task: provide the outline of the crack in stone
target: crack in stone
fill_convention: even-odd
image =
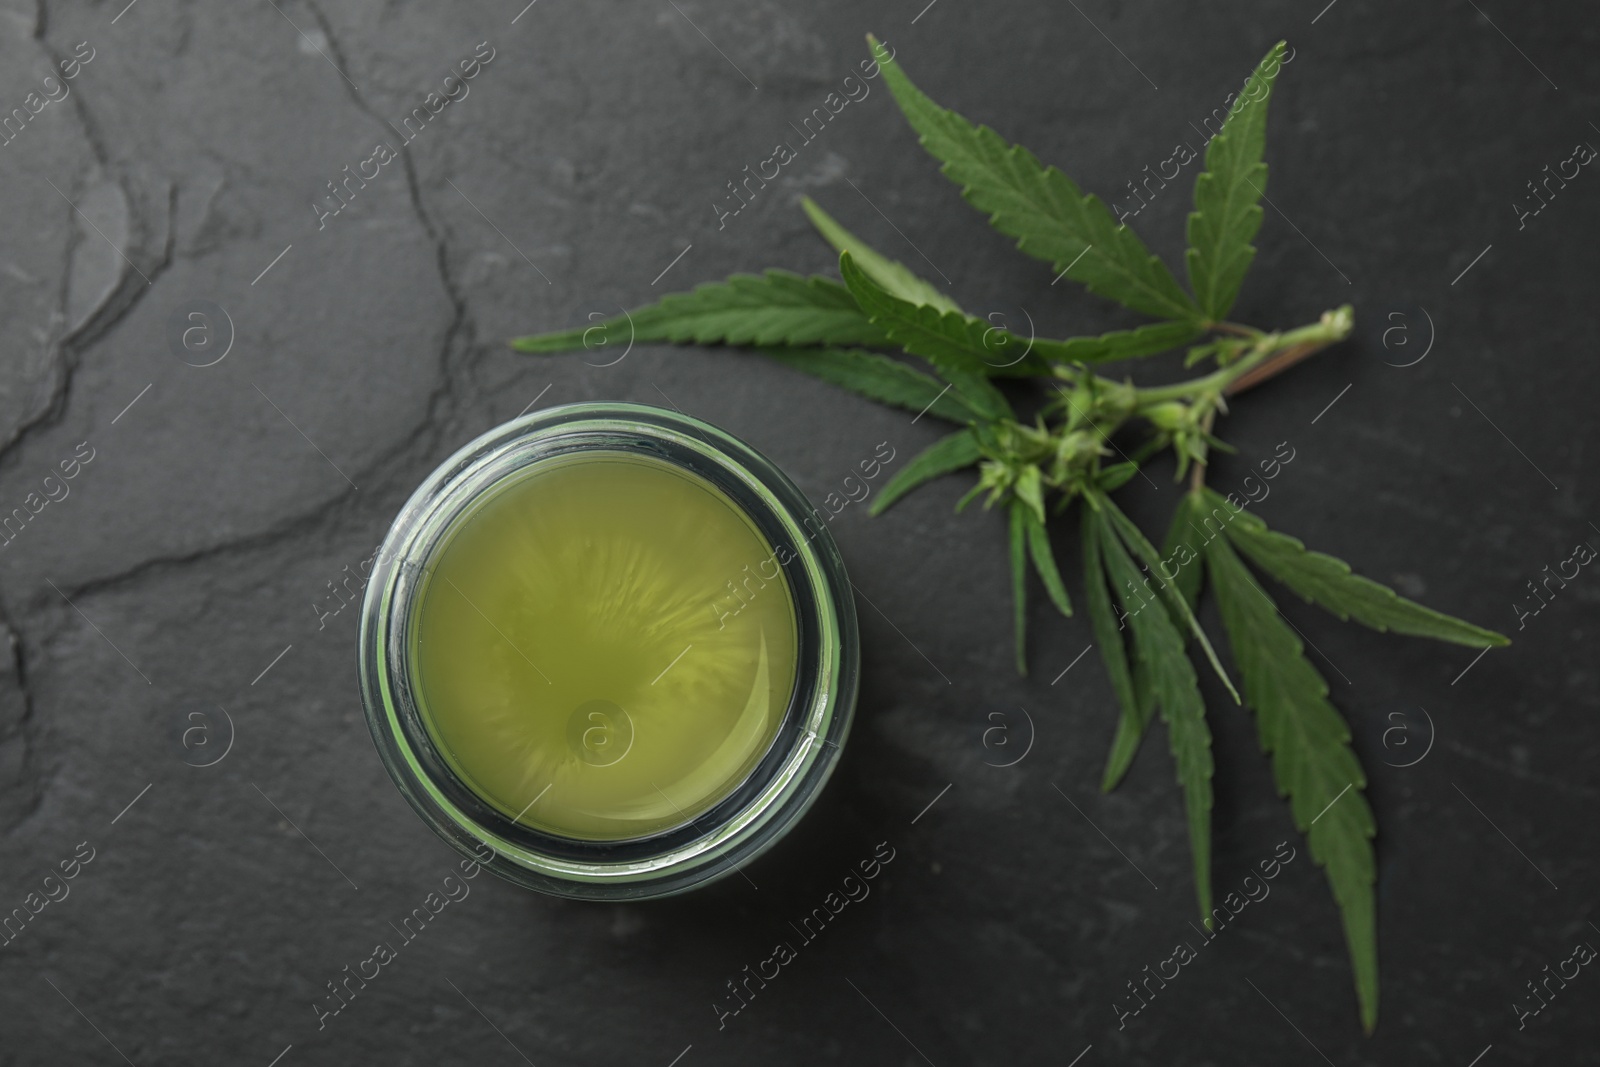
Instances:
[[[188,552],[146,558],[110,574],[94,576],[67,587],[62,591],[70,601],[92,596],[139,579],[151,573],[237,555],[244,555],[268,548],[302,535],[339,527],[353,509],[354,499],[345,495],[322,507],[314,508],[290,517],[270,528],[237,538],[198,548]],[[41,593],[40,600],[49,599]]]
[[[439,426],[455,402],[458,379],[469,380],[476,334],[469,313],[467,301],[450,265],[448,243],[425,206],[418,171],[408,145],[399,149],[410,204],[419,224],[432,246],[440,284],[452,308],[438,357],[440,375],[428,395],[419,431],[403,438],[360,468],[363,483],[373,482],[366,499],[394,493],[397,475],[410,466],[404,459],[426,456],[437,449],[442,432]],[[146,558],[114,572],[86,578],[65,589],[71,599],[91,596],[162,571],[260,551],[304,535],[337,528],[355,517],[359,506],[353,497],[344,496],[287,517],[271,528],[180,553]],[[60,341],[62,352],[75,370],[79,351],[108,334],[137,305],[140,295],[136,292],[111,306],[110,298],[93,319]],[[26,425],[11,442],[0,446],[0,463],[27,438],[58,423],[66,408],[71,382],[70,373],[59,383],[47,413]],[[178,187],[170,184],[166,236],[160,262],[151,269],[164,272],[177,257]],[[348,58],[324,13],[312,0],[302,0],[340,67],[348,70]],[[393,128],[353,85],[340,79],[356,108],[390,133]],[[80,102],[84,127],[95,156],[110,174],[109,155]]]
[[[146,266],[149,284],[119,263],[120,280],[75,328],[68,319],[73,250],[70,245],[64,252],[65,260],[50,328],[64,330],[60,336],[45,341],[53,376],[49,397],[35,413],[25,417],[0,445],[0,465],[10,461],[29,439],[59,424],[66,413],[82,350],[116,326],[154,287],[154,281],[172,262],[178,189],[173,184],[168,191],[167,235],[158,261]],[[20,748],[14,786],[8,783],[7,802],[16,804],[14,810],[0,810],[0,833],[10,833],[38,809],[47,787],[45,770],[36,765],[39,757],[35,699],[29,684],[26,644],[22,631],[0,603],[0,622],[20,702],[14,722],[4,724]],[[97,166],[118,189],[129,205],[130,231],[140,234],[139,247],[130,243],[130,250],[142,259],[146,222],[140,217],[139,202],[121,182],[110,164],[110,155],[84,104],[83,94],[72,94],[72,111]],[[49,13],[45,0],[36,0],[32,40],[58,69],[63,58],[48,42]]]
[[[452,305],[452,319],[447,329],[438,359],[441,372],[439,383],[429,392],[423,426],[437,436],[436,417],[440,409],[454,398],[451,358],[459,337],[462,351],[470,354],[475,342],[476,332],[469,318],[466,301],[450,267],[447,243],[424,206],[419,178],[409,145],[402,144],[398,151],[406,181],[409,200],[420,225],[434,247],[436,268],[442,285]],[[342,69],[349,70],[348,58],[329,21],[315,0],[303,0],[326,40],[335,60]],[[358,109],[389,132],[394,129],[349,80],[341,79],[346,92]],[[403,443],[388,454],[380,456],[371,466],[376,467],[403,453],[407,446]]]
[[[41,409],[23,419],[0,444],[0,466],[6,463],[29,439],[60,424],[65,415],[82,352],[121,322],[154,288],[155,281],[172,265],[176,240],[177,185],[169,183],[165,235],[159,256],[150,261],[145,247],[149,220],[142,217],[140,200],[122,179],[80,93],[74,93],[68,98],[97,167],[117,187],[129,206],[130,231],[138,236],[129,249],[135,257],[147,260],[141,267],[149,281],[123,268],[117,284],[77,326],[71,328],[68,317],[73,251],[69,246],[52,324],[66,328],[62,335],[45,344],[54,348],[54,377],[49,396]],[[43,52],[58,66],[64,57],[45,38],[48,15],[44,0],[38,0],[34,38]]]
[[[0,744],[15,738],[21,749],[15,780],[5,782],[8,807],[0,810],[0,834],[9,834],[37,810],[45,792],[44,774],[35,765],[37,753],[33,695],[29,687],[24,643],[21,632],[4,612],[0,609],[0,627],[3,631],[21,705],[13,723],[0,723]]]

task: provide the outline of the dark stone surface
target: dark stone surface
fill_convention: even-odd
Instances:
[[[1238,402],[1212,482],[1226,487],[1285,438],[1298,452],[1260,511],[1268,520],[1432,605],[1508,631],[1526,582],[1596,533],[1594,307],[1600,180],[1585,172],[1520,230],[1512,202],[1582,139],[1599,143],[1594,22],[1579,5],[1159,4],[777,3],[472,2],[7,3],[0,10],[0,112],[10,112],[85,40],[95,57],[1,152],[0,513],[19,505],[73,454],[94,456],[0,555],[0,753],[0,909],[19,907],[61,861],[94,857],[0,954],[0,1063],[262,1064],[365,1063],[710,1064],[1450,1064],[1592,1062],[1600,977],[1586,971],[1519,1032],[1512,999],[1596,930],[1596,577],[1585,572],[1501,651],[1472,666],[1470,651],[1367,633],[1295,604],[1284,610],[1316,643],[1367,769],[1377,818],[1383,998],[1378,1034],[1361,1037],[1334,904],[1293,830],[1245,714],[1216,700],[1215,884],[1225,890],[1286,839],[1302,850],[1272,891],[1120,1033],[1112,1006],[1127,981],[1193,934],[1188,847],[1169,755],[1152,742],[1113,796],[1095,789],[1116,714],[1095,656],[1055,680],[1089,642],[1086,622],[1033,611],[1032,678],[1013,674],[1001,521],[949,511],[964,481],[942,481],[876,521],[851,508],[834,529],[864,595],[865,675],[860,721],[836,778],[802,828],[740,880],[648,907],[552,902],[482,878],[320,1033],[312,1004],[454,865],[391,787],[367,738],[354,681],[355,609],[318,618],[328,583],[369,554],[410,489],[455,446],[530,405],[608,398],[674,405],[739,433],[821,497],[881,440],[909,457],[938,430],[744,354],[638,348],[614,367],[515,355],[501,341],[744,269],[830,267],[793,201],[807,192],[874,243],[931,276],[935,263],[969,310],[1031,313],[1046,334],[1127,322],[994,236],[936,173],[880,88],[842,113],[765,194],[719,231],[713,202],[857,65],[874,30],[932,94],[1110,195],[1185,140],[1278,36],[1296,46],[1271,117],[1272,204],[1237,318],[1287,327],[1347,300],[1359,309],[1355,339]],[[896,851],[882,878],[720,1033],[712,1003],[881,841]],[[458,99],[321,231],[312,203],[485,40],[495,56]],[[1134,225],[1175,263],[1189,196],[1174,185]],[[982,731],[1024,707],[1037,729],[1028,757],[1002,770]],[[1126,490],[1134,514],[1160,525],[1178,492],[1164,479]],[[1404,750],[1388,713],[1421,706]],[[174,351],[171,324],[208,329]]]

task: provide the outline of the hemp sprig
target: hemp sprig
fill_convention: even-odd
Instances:
[[[1203,482],[1210,450],[1228,448],[1211,431],[1228,398],[1350,334],[1354,313],[1346,304],[1295,330],[1267,331],[1227,320],[1256,250],[1251,243],[1261,225],[1267,104],[1283,61],[1285,43],[1276,44],[1250,75],[1205,151],[1187,227],[1189,290],[1103,202],[1017,144],[934,103],[908,79],[888,49],[869,36],[875,61],[906,118],[963,196],[1023,251],[1098,295],[1156,320],[1137,328],[1062,340],[1025,338],[964,312],[949,296],[860,241],[807,199],[804,211],[839,255],[841,282],[773,270],[700,286],[596,326],[518,339],[516,349],[546,353],[627,340],[752,346],[773,359],[883,403],[936,416],[960,427],[919,454],[886,485],[870,510],[878,514],[909,491],[941,475],[976,466],[979,478],[957,509],[978,496],[1007,512],[1018,671],[1025,672],[1025,605],[1030,561],[1050,601],[1065,616],[1074,611],[1045,530],[1050,519],[1080,503],[1084,602],[1121,711],[1101,787],[1109,792],[1123,779],[1153,716],[1164,721],[1185,802],[1200,915],[1209,926],[1214,916],[1210,876],[1211,742],[1190,641],[1236,703],[1242,698],[1194,613],[1208,580],[1262,747],[1272,758],[1276,783],[1340,907],[1364,1031],[1376,1026],[1378,997],[1373,819],[1346,723],[1328,700],[1328,686],[1247,562],[1307,601],[1372,628],[1478,647],[1506,645],[1506,637],[1416,604],[1269,526]],[[1160,551],[1109,495],[1166,449],[1175,451],[1178,478],[1191,477]],[[1094,374],[1091,365],[1173,351],[1188,346],[1186,365],[1209,364],[1211,371],[1170,385],[1144,387]],[[1029,377],[1047,384],[1050,397],[1031,421],[1020,420],[993,378]],[[1129,428],[1145,437],[1126,455],[1112,445],[1112,435]],[[874,350],[897,349],[926,362],[932,374]]]

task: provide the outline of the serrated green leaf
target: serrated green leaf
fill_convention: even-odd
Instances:
[[[915,305],[890,294],[857,267],[849,252],[843,252],[839,263],[845,284],[861,309],[878,329],[911,354],[927,359],[968,405],[990,419],[1014,418],[1010,405],[985,375],[985,351],[981,334],[987,327],[981,322],[955,312],[941,312],[931,307]]]
[[[1119,783],[1134,759],[1153,712],[1156,693],[1148,662],[1135,657],[1129,680],[1129,693],[1103,778],[1102,788],[1108,791]],[[1186,495],[1179,503],[1162,549],[1160,575],[1168,579],[1192,611],[1197,603],[1199,590],[1203,580],[1203,568],[1198,553],[1191,549],[1180,551],[1180,545],[1186,544],[1192,497]],[[1184,630],[1177,631],[1181,642]],[[1097,632],[1097,640],[1105,641]],[[1121,653],[1120,637],[1117,652]]]
[[[744,345],[843,345],[888,346],[889,340],[869,322],[847,290],[837,282],[818,276],[806,278],[786,271],[771,270],[762,275],[735,274],[724,282],[703,284],[688,292],[669,295],[660,301],[585,327],[514,339],[511,346],[523,352],[550,353],[579,349],[619,351],[630,343],[687,343]]]
[[[1511,642],[1506,637],[1400,597],[1390,588],[1352,573],[1350,566],[1338,558],[1308,550],[1300,540],[1271,530],[1259,517],[1239,508],[1225,528],[1230,541],[1253,562],[1309,602],[1315,602],[1343,620],[1353,620],[1377,630],[1427,637],[1477,648],[1506,646]],[[1236,508],[1217,492],[1207,490],[1209,503],[1234,514]]]
[[[1026,574],[1027,564],[1026,529],[1028,520],[1027,505],[1018,500],[1013,500],[1009,507],[1009,532],[1010,568],[1013,592],[1016,664],[1019,675],[1026,676]]]
[[[1084,597],[1095,638],[1121,709],[1118,726],[1101,784],[1102,791],[1108,792],[1115,788],[1130,766],[1153,711],[1152,703],[1146,698],[1148,688],[1135,685],[1122,635],[1123,623],[1117,616],[1106,587],[1106,577],[1099,541],[1099,524],[1090,505],[1083,508],[1082,533],[1084,564]]]
[[[1378,980],[1374,893],[1375,863],[1371,840],[1376,831],[1371,811],[1362,793],[1367,781],[1349,744],[1350,734],[1343,719],[1327,699],[1327,684],[1304,654],[1300,640],[1279,615],[1277,607],[1235,554],[1227,539],[1217,538],[1204,546],[1212,586],[1244,688],[1247,705],[1256,713],[1261,749],[1271,754],[1278,793],[1289,798],[1294,823],[1307,838],[1313,861],[1324,868],[1342,918],[1364,1030],[1370,1033],[1377,1022]]]
[[[825,240],[838,252],[850,252],[857,265],[886,291],[899,298],[915,304],[931,306],[943,311],[962,311],[955,301],[900,263],[883,256],[841,225],[808,197],[803,197],[801,203],[805,213]]]
[[[1222,126],[1206,147],[1205,168],[1195,182],[1195,211],[1188,216],[1186,261],[1191,284],[1201,310],[1212,320],[1222,320],[1231,309],[1257,250],[1250,243],[1261,226],[1263,213],[1259,204],[1267,182],[1267,167],[1263,161],[1268,100],[1283,60],[1285,42],[1280,41],[1269,51],[1245,83]]]
[[[823,348],[763,348],[761,353],[771,359],[877,401],[919,413],[924,412],[955,423],[971,423],[981,415],[944,383],[904,363],[886,356],[857,349]]]
[[[1034,377],[1051,373],[1052,365],[1090,364],[1145,357],[1165,352],[1182,345],[1200,333],[1200,327],[1192,322],[1159,322],[1127,330],[1113,331],[1101,335],[1070,338],[1061,340],[1022,335],[1010,330],[997,327],[991,329],[985,339],[986,347],[993,350],[986,372],[992,377]]]
[[[940,358],[957,358],[986,377],[1048,375],[1051,371],[1049,364],[1039,355],[1031,351],[1036,345],[1048,347],[1066,342],[1022,337],[1001,326],[955,310],[944,310],[900,297],[886,288],[856,261],[852,251],[841,252],[841,261],[848,256],[857,276],[865,279],[883,295],[867,302],[875,307],[885,299],[893,302],[894,312],[877,326],[908,351],[936,362]],[[925,349],[930,343],[914,326],[934,324],[946,343],[939,347],[940,356],[932,356],[911,346],[918,343]],[[883,323],[897,319],[905,320],[896,330]],[[954,355],[947,349],[952,341],[962,350]],[[868,312],[868,305],[857,301],[864,314]]]
[[[1027,524],[1028,548],[1036,570],[1052,602],[1063,615],[1070,617],[1073,613],[1070,599],[1056,564],[1045,525],[1031,509],[1026,514]]]
[[[1195,886],[1202,919],[1208,921],[1211,913],[1210,856],[1210,813],[1213,805],[1211,740],[1195,670],[1188,658],[1183,637],[1160,600],[1140,593],[1143,576],[1124,544],[1117,526],[1103,507],[1095,513],[1100,526],[1099,543],[1107,575],[1115,589],[1133,637],[1133,655],[1148,680],[1151,698],[1168,730],[1169,742],[1183,791],[1195,872]]]
[[[1051,263],[1058,276],[1063,273],[1097,293],[1130,308],[1162,319],[1196,319],[1199,311],[1168,270],[1129,228],[1118,223],[1101,200],[1080,190],[1061,170],[1045,167],[1025,148],[1007,143],[998,134],[934,103],[911,82],[890,54],[874,37],[867,38],[892,94],[928,152],[942,162],[941,172],[962,189],[963,196],[986,216],[997,230],[1017,239],[1020,251]]]
[[[1182,345],[1200,333],[1200,327],[1190,322],[1161,322],[1126,330],[1114,331],[1095,336],[1068,338],[1062,340],[1023,335],[998,325],[991,325],[981,333],[986,356],[985,372],[992,377],[1035,377],[1051,374],[1053,365],[1089,364],[1144,357],[1161,353]],[[967,321],[977,323],[977,318],[969,316]]]
[[[1161,576],[1172,583],[1193,612],[1197,610],[1199,594],[1203,583],[1204,573],[1200,551],[1203,545],[1195,543],[1193,521],[1202,511],[1202,498],[1193,493],[1185,493],[1177,506],[1163,546]]]
[[[1156,717],[1155,696],[1148,664],[1136,658],[1131,664],[1131,674],[1134,696],[1138,704],[1140,720],[1144,723],[1147,732],[1149,723]],[[1123,769],[1123,774],[1136,756],[1142,741],[1142,735],[1134,735],[1128,739],[1127,762]]]
[[[1167,577],[1192,610],[1196,610],[1204,576],[1202,556],[1188,544],[1191,531],[1189,523],[1198,502],[1192,494],[1186,494],[1180,501],[1163,546],[1161,576]],[[1134,758],[1151,715],[1152,697],[1149,678],[1139,662],[1133,664],[1133,690],[1138,707],[1136,715],[1124,715],[1106,772],[1105,781],[1113,785],[1120,779]]]
[[[886,484],[870,507],[870,514],[878,515],[913,489],[941,475],[963,469],[976,463],[983,457],[977,439],[970,429],[964,429],[941,439],[916,456]]]
[[[1186,321],[1154,323],[1128,330],[1114,331],[1100,335],[1059,340],[1040,338],[1028,342],[1014,333],[1012,335],[1027,346],[1028,352],[1053,364],[1094,363],[1142,357],[1162,353],[1185,344],[1201,332],[1199,325]]]
[[[1142,580],[1168,608],[1179,624],[1187,628],[1195,639],[1219,678],[1235,701],[1239,702],[1239,695],[1207,636],[1201,628],[1189,604],[1171,583],[1159,577],[1161,558],[1139,528],[1104,494],[1096,492],[1094,498],[1105,515],[1111,528],[1117,531],[1121,539],[1146,568],[1149,577]]]

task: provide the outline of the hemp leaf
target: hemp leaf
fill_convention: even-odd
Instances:
[[[956,303],[903,265],[880,254],[838,223],[808,197],[802,197],[801,206],[820,234],[839,253],[849,253],[863,272],[887,292],[913,304],[927,305],[942,311],[961,312]]]
[[[1197,319],[1197,308],[1164,265],[1131,230],[1118,224],[1099,197],[1084,194],[1062,171],[1042,165],[1025,147],[1009,144],[989,127],[973,125],[955,112],[939,107],[912,83],[886,48],[872,36],[867,38],[890,90],[927,151],[942,163],[941,172],[962,189],[962,195],[987,217],[997,230],[1017,239],[1018,249],[1052,264],[1055,272],[1072,278],[1098,294],[1155,317],[1174,319]]]
[[[835,281],[821,277],[805,278],[782,270],[770,270],[762,275],[735,274],[724,283],[705,283],[689,293],[670,295],[657,304],[587,327],[513,341],[513,347],[525,352],[548,353],[628,341],[745,345],[814,344],[885,346],[887,340],[880,331],[873,329],[848,291]]]
[[[1263,161],[1268,98],[1283,60],[1284,42],[1278,43],[1267,55],[1245,83],[1239,109],[1230,111],[1217,135],[1207,144],[1205,169],[1197,179],[1194,192],[1195,211],[1189,216],[1187,231],[1189,246],[1186,257],[1190,280],[1202,310],[1213,320],[1223,319],[1230,311],[1256,251],[1250,243],[1263,221],[1260,205],[1267,179],[1267,168]]]
[[[1205,708],[1194,669],[1184,650],[1184,639],[1160,600],[1138,592],[1144,578],[1128,550],[1105,498],[1091,499],[1099,529],[1097,539],[1105,572],[1115,587],[1133,638],[1135,676],[1144,678],[1150,701],[1169,728],[1169,743],[1184,793],[1195,874],[1195,887],[1201,915],[1209,923],[1212,895],[1210,880],[1210,814],[1213,804],[1211,781],[1213,773],[1209,730],[1205,722]]]
[[[919,413],[924,412],[957,423],[965,424],[981,418],[979,410],[969,405],[946,384],[903,363],[880,354],[857,349],[768,347],[759,350],[769,358],[874,400]]]
[[[1103,791],[1109,792],[1118,784],[1131,764],[1152,714],[1148,678],[1136,686],[1121,633],[1122,625],[1115,613],[1107,587],[1107,577],[1100,546],[1099,522],[1093,509],[1084,508],[1082,538],[1085,570],[1084,592],[1093,631],[1121,708],[1122,714],[1102,782]]]
[[[1049,541],[1044,521],[1030,508],[1026,514],[1028,548],[1031,559],[1049,597],[1060,613],[1069,617],[1073,614],[1070,598],[1059,573]]]
[[[1163,581],[1158,577],[1156,581],[1157,594],[1182,624],[1186,626],[1197,640],[1214,670],[1237,703],[1239,696],[1193,612],[1191,605],[1171,583]],[[1137,526],[1122,513],[1106,496],[1092,492],[1088,498],[1106,517],[1111,527],[1140,559],[1149,575],[1159,571],[1162,559]],[[1150,578],[1146,577],[1142,580],[1148,590]],[[1138,582],[1140,576],[1134,575],[1134,580]]]
[[[1242,513],[1226,529],[1230,540],[1255,563],[1309,602],[1314,602],[1344,620],[1352,619],[1379,631],[1429,637],[1472,647],[1509,645],[1508,638],[1405,599],[1387,587],[1352,573],[1350,566],[1340,559],[1308,550],[1298,539],[1270,530],[1259,517]],[[1227,501],[1213,492],[1207,494],[1209,502],[1232,508]]]
[[[1372,813],[1363,796],[1366,781],[1325,683],[1245,561],[1338,616],[1378,629],[1484,648],[1510,643],[1503,636],[1407,600],[1266,524],[1203,484],[1213,450],[1233,451],[1212,432],[1231,397],[1350,335],[1354,314],[1348,305],[1326,312],[1315,322],[1280,333],[1226,321],[1253,259],[1267,174],[1264,154],[1267,114],[1286,46],[1275,44],[1251,74],[1207,150],[1187,223],[1189,295],[1133,231],[1117,223],[1103,202],[1027,151],[929,100],[873,37],[871,49],[902,112],[962,195],[1023,251],[1094,292],[1158,321],[1097,336],[1025,339],[964,312],[956,301],[847,231],[808,198],[801,205],[824,239],[838,252],[842,283],[773,271],[700,287],[593,326],[519,339],[512,344],[528,352],[566,351],[626,339],[752,346],[768,357],[877,401],[947,420],[961,427],[918,454],[887,483],[870,510],[876,516],[914,489],[946,474],[977,466],[977,481],[956,507],[976,500],[1005,509],[1018,672],[1025,673],[1030,568],[1057,611],[1073,614],[1051,543],[1049,518],[1081,506],[1082,600],[1120,711],[1101,784],[1108,792],[1124,779],[1153,718],[1164,723],[1184,802],[1201,916],[1211,922],[1212,751],[1190,640],[1237,702],[1241,697],[1195,614],[1209,578],[1243,690],[1293,821],[1327,876],[1344,925],[1362,1026],[1370,1033],[1377,1019],[1378,985]],[[1160,552],[1108,495],[1170,449],[1179,479],[1190,478]],[[1171,384],[1143,386],[1095,374],[1092,364],[1163,354],[1209,371]],[[1031,420],[1020,418],[994,378],[1025,378],[1037,383]],[[870,349],[895,349],[925,362],[933,374]],[[1117,447],[1114,435],[1143,437]]]
[[[870,514],[877,515],[915,488],[932,479],[976,464],[982,457],[980,445],[972,430],[962,430],[941,439],[917,455],[886,484],[870,507]]]
[[[1328,699],[1328,685],[1306,657],[1300,641],[1229,545],[1229,539],[1217,538],[1204,545],[1205,565],[1243,682],[1247,704],[1256,714],[1261,748],[1272,755],[1278,794],[1289,797],[1295,825],[1307,837],[1313,861],[1324,868],[1341,913],[1364,1027],[1370,1033],[1376,1022],[1378,983],[1374,886],[1375,864],[1371,840],[1376,831],[1372,813],[1363,796],[1366,779],[1351,748],[1348,728]]]
[[[1165,352],[1182,345],[1200,335],[1201,328],[1190,321],[1175,321],[1150,324],[1131,329],[1115,331],[1095,336],[1054,340],[1042,338],[1033,339],[1032,352],[1053,363],[1093,363],[1139,357]],[[995,368],[991,373],[1000,375],[1005,368]]]
[[[982,339],[989,328],[982,320],[973,319],[956,311],[945,311],[900,299],[883,288],[855,263],[848,250],[840,255],[840,272],[849,291],[872,324],[908,353],[926,358],[967,404],[991,420],[1012,417],[1012,408],[985,373],[987,349]]]

